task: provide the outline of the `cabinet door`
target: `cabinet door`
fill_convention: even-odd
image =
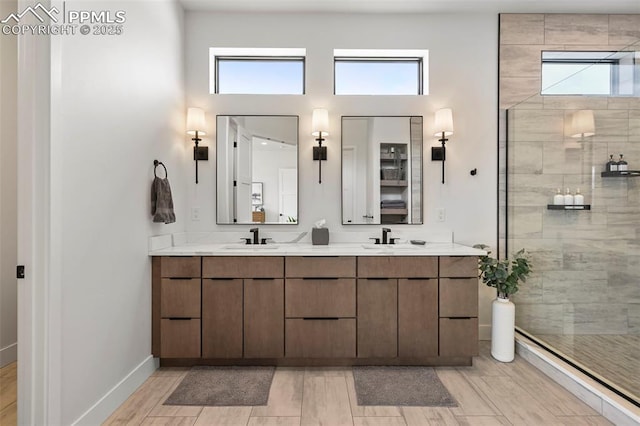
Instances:
[[[161,318],[199,318],[201,309],[201,299],[200,278],[186,279],[169,279],[163,278],[161,281]]]
[[[478,318],[439,318],[440,325],[439,342],[439,355],[444,357],[449,356],[453,357],[458,356],[464,356],[466,357],[478,355]]]
[[[201,326],[200,319],[177,318],[179,319],[161,319],[161,358],[200,358],[201,340],[200,341]]]
[[[385,358],[397,356],[397,328],[398,322],[397,283],[397,279],[359,279],[357,286],[357,355],[361,358],[367,358],[376,357]]]
[[[284,283],[282,279],[244,279],[244,358],[279,358],[284,356]]]
[[[400,279],[398,283],[398,357],[426,357],[438,355],[438,279],[416,280]]]
[[[440,312],[441,317],[478,317],[478,278],[441,278],[439,294]]]
[[[243,318],[243,283],[241,279],[228,279],[221,280],[203,279],[202,286],[202,358],[242,358]]]

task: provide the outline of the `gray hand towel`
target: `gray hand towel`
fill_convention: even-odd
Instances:
[[[166,224],[172,223],[176,221],[175,216],[171,191],[169,182],[167,178],[163,178],[155,177],[152,184],[151,191],[151,213],[153,216],[153,222],[163,222]]]

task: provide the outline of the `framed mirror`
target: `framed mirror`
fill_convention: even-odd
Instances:
[[[342,116],[342,224],[423,224],[422,160],[423,154],[423,118],[419,116]]]
[[[216,120],[217,126],[216,152],[217,172],[216,199],[216,220],[218,224],[298,224],[298,116],[218,115]]]

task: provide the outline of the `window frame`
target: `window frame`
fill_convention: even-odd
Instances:
[[[429,50],[425,49],[333,49],[333,96],[423,96],[429,94]],[[417,63],[417,93],[411,94],[336,94],[337,79],[336,66],[337,62],[385,63],[392,62]]]
[[[251,95],[284,96],[297,96],[306,94],[306,49],[272,48],[210,48],[209,77],[210,75],[210,94],[221,95]],[[219,85],[220,72],[219,67],[220,61],[232,61],[274,62],[282,61],[283,62],[300,62],[302,65],[302,91],[299,93],[220,93],[220,83]]]
[[[622,57],[615,57],[621,52],[611,51],[563,51],[563,53],[572,53],[588,55],[591,54],[602,54],[600,58],[547,58],[543,57],[545,53],[560,53],[557,51],[543,51],[541,53],[541,86],[542,84],[545,64],[557,64],[562,65],[583,64],[587,65],[586,69],[592,66],[606,64],[610,66],[609,91],[607,94],[576,93],[571,94],[565,93],[542,93],[555,85],[559,83],[563,80],[557,82],[547,88],[541,87],[540,92],[540,96],[612,96],[617,97],[634,96],[634,94],[629,95],[620,93],[620,64]],[[637,78],[638,72],[634,72],[634,78]],[[573,73],[569,78],[578,73]],[[635,67],[639,66],[636,62]]]

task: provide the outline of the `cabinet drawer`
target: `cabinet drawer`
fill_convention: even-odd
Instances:
[[[286,347],[285,351],[286,357],[295,358],[352,358],[356,356],[356,319],[336,319],[332,320],[322,319],[286,319]]]
[[[438,276],[438,257],[416,256],[363,256],[358,258],[358,277],[363,278],[373,277],[392,278],[433,278]]]
[[[439,356],[473,356],[478,355],[478,318],[459,319],[453,318],[439,318]]]
[[[199,358],[201,345],[200,336],[201,332],[200,327],[200,319],[161,319],[161,358]]]
[[[169,279],[163,278],[161,281],[161,317],[166,318],[172,317],[191,318],[199,318],[201,311],[201,278],[187,279]]]
[[[356,284],[355,279],[287,279],[285,285],[285,313],[287,317],[356,317]]]
[[[342,278],[355,277],[356,269],[356,257],[327,257],[286,257],[286,277],[302,278],[307,277],[318,278],[325,277]]]
[[[478,277],[478,258],[475,256],[445,256],[440,258],[440,277]]]
[[[440,317],[478,317],[478,278],[472,278],[462,279],[440,278],[439,291],[439,313]]]
[[[238,256],[223,256],[219,257],[203,257],[203,278],[280,278],[284,276],[284,257],[278,257],[256,256],[254,257]]]
[[[201,257],[170,257],[166,256],[161,258],[161,277],[172,278],[170,277],[181,278],[195,278],[201,276],[201,269],[200,267]]]

